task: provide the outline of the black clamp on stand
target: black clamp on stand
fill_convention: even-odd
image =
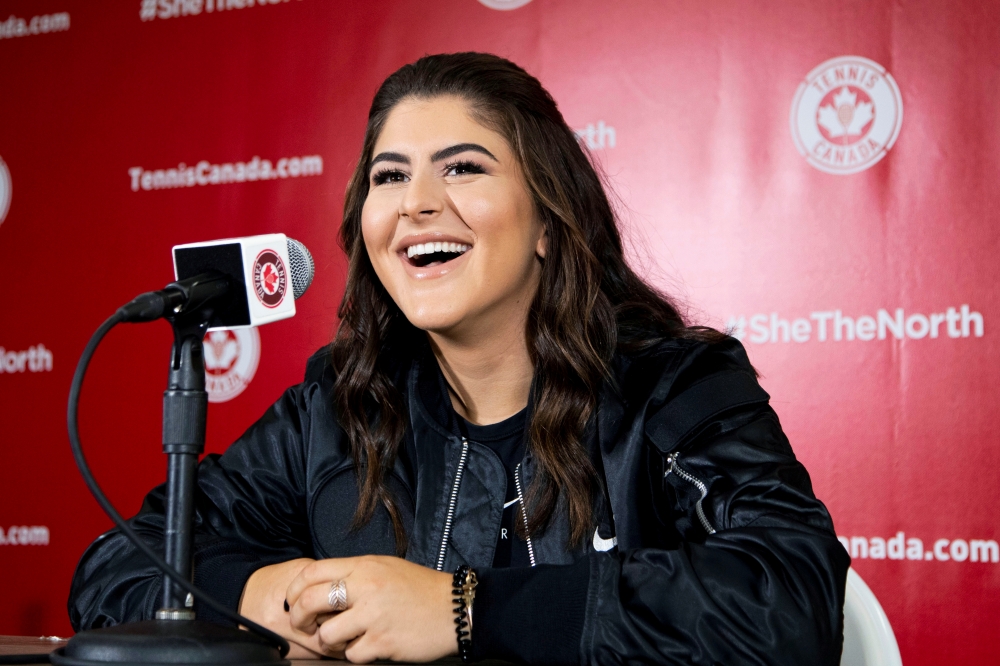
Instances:
[[[52,663],[68,666],[140,665],[231,664],[270,666],[290,664],[268,640],[248,631],[195,619],[192,597],[164,574],[161,607],[156,613],[156,619],[85,631],[74,636],[66,646],[50,656]],[[164,316],[171,322],[174,332],[168,386],[163,398],[163,451],[168,457],[165,539],[165,561],[188,581],[193,578],[192,555],[196,466],[205,444],[207,401],[202,341],[212,319],[212,310],[208,305],[191,310],[178,308]]]

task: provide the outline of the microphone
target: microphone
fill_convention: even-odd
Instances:
[[[315,268],[312,256],[303,244],[282,234],[263,235],[178,245],[172,248],[176,281],[161,290],[142,294],[118,310],[124,322],[147,322],[166,316],[176,316],[210,307],[208,329],[252,327],[295,316],[295,300],[302,296],[313,280]]]
[[[118,310],[99,327],[85,347],[72,380],[67,415],[70,444],[79,470],[96,500],[126,537],[164,574],[157,619],[79,632],[64,648],[51,655],[51,662],[65,666],[112,666],[171,663],[206,666],[230,663],[253,663],[262,666],[287,666],[288,642],[282,636],[240,615],[192,585],[192,555],[196,465],[204,450],[208,405],[203,354],[203,336],[210,328],[255,326],[295,315],[295,299],[303,295],[313,279],[314,262],[304,245],[279,233],[174,246],[173,255],[176,281],[158,291],[146,292]],[[164,510],[164,548],[158,552],[143,540],[114,508],[90,471],[79,438],[78,419],[79,399],[86,371],[99,343],[112,328],[123,321],[140,322],[162,318],[169,320],[174,333],[167,388],[163,396],[163,451],[167,456],[167,494]],[[233,623],[228,627],[198,620],[188,600],[195,598]],[[237,624],[249,628],[253,633],[237,629]]]

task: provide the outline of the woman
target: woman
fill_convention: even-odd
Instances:
[[[478,578],[471,604],[471,655],[541,663],[839,664],[847,557],[791,449],[739,343],[712,330],[686,327],[675,308],[637,277],[625,262],[615,218],[599,178],[546,90],[522,69],[496,56],[468,53],[425,57],[388,77],[373,100],[360,161],[348,187],[341,236],[350,261],[336,341],[309,361],[304,383],[292,388],[222,456],[207,456],[199,468],[195,584],[290,639],[295,655],[426,661],[458,653],[452,585],[457,566],[468,565]],[[69,602],[76,629],[153,616],[162,577],[114,530],[90,547],[78,567]],[[154,541],[162,538],[162,487],[151,492],[132,524]]]

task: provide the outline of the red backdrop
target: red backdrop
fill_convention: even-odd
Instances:
[[[379,82],[395,68],[426,53],[481,49],[510,57],[542,80],[607,174],[620,199],[634,260],[651,280],[688,303],[692,319],[741,335],[800,458],[804,461],[861,573],[888,612],[906,664],[997,662],[988,631],[1000,613],[1000,565],[997,561],[998,415],[997,276],[1000,144],[1000,17],[993,2],[763,2],[504,0],[404,0],[377,4],[323,0],[150,0],[121,3],[39,0],[0,3],[0,401],[0,634],[68,634],[65,599],[75,563],[86,544],[109,526],[72,467],[65,431],[65,398],[76,361],[92,330],[122,302],[172,279],[169,247],[179,243],[280,231],[305,242],[317,259],[317,277],[294,319],[261,328],[257,371],[252,337],[217,339],[212,366],[224,389],[209,411],[209,450],[221,451],[303,372],[305,358],[333,332],[346,266],[336,241],[344,188],[360,147],[367,107]],[[134,513],[144,493],[164,477],[158,425],[170,338],[166,323],[116,329],[95,357],[82,400],[82,437],[100,479],[124,514]],[[237,164],[270,161],[276,178],[240,179]]]

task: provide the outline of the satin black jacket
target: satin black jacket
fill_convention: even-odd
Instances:
[[[567,545],[568,520],[558,507],[545,531],[529,540],[532,568],[490,569],[505,500],[506,476],[502,462],[487,446],[461,439],[435,360],[424,350],[402,365],[395,378],[410,412],[406,438],[388,482],[401,508],[409,539],[406,559],[447,572],[466,562],[478,571],[473,648],[475,656],[548,664],[840,664],[844,596],[849,557],[835,536],[829,513],[813,494],[807,472],[796,459],[740,344],[733,339],[716,345],[673,339],[637,356],[618,355],[587,436],[593,461],[605,484],[594,501],[596,530],[585,544]],[[396,552],[390,521],[381,505],[370,523],[357,531],[350,528],[358,494],[352,459],[332,406],[333,372],[322,352],[309,361],[304,382],[291,388],[224,454],[206,456],[199,466],[196,508],[195,583],[235,610],[247,578],[259,567],[298,557],[324,558]],[[76,630],[153,617],[159,601],[162,576],[114,529],[91,545],[76,568],[68,606]],[[152,543],[162,543],[164,491],[154,488],[130,523]],[[526,489],[536,468],[530,450],[517,469],[516,480]],[[209,609],[195,606],[200,618],[215,619]]]

